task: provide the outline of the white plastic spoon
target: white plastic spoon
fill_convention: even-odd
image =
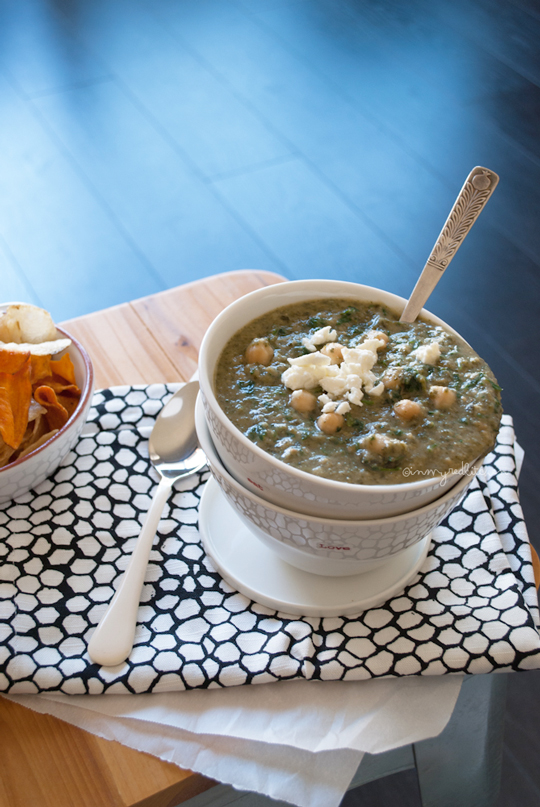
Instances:
[[[206,458],[198,443],[195,427],[194,412],[199,385],[197,380],[186,384],[172,397],[159,414],[149,440],[149,457],[161,477],[134,550],[119,586],[105,613],[92,636],[88,646],[89,656],[93,662],[106,666],[113,666],[121,663],[127,659],[133,647],[138,606],[152,544],[163,509],[175,481],[201,470],[206,464]]]
[[[439,280],[492,194],[499,180],[499,176],[491,170],[477,166],[469,174],[458,196],[401,316],[400,321],[408,323],[414,322]]]

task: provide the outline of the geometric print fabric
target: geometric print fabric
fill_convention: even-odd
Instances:
[[[55,474],[32,491],[0,507],[0,690],[14,694],[61,691],[68,694],[141,693],[262,683],[299,678],[323,680],[361,680],[375,677],[522,670],[540,667],[539,615],[529,543],[518,498],[512,420],[504,414],[496,446],[463,501],[434,532],[432,545],[423,567],[407,588],[382,606],[354,616],[331,618],[293,617],[259,605],[232,589],[217,573],[201,547],[198,529],[198,509],[208,471],[181,481],[173,491],[160,522],[143,589],[133,652],[125,664],[103,669],[88,660],[87,643],[114,592],[144,520],[157,479],[148,458],[147,440],[156,416],[179,384],[112,387],[96,393],[83,436]]]

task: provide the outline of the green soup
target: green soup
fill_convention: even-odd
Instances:
[[[237,332],[223,350],[217,366],[215,385],[218,402],[231,421],[256,445],[281,460],[308,473],[338,481],[357,484],[397,484],[460,469],[493,448],[501,417],[500,389],[488,365],[464,342],[437,326],[421,320],[408,324],[399,322],[399,316],[384,306],[341,299],[319,299],[279,308],[256,319]],[[358,367],[373,365],[361,375]]]

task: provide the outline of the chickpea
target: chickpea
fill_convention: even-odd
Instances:
[[[332,435],[341,429],[344,424],[344,420],[343,416],[335,412],[330,412],[321,415],[317,421],[317,425],[322,432],[328,435]]]
[[[422,417],[424,413],[424,409],[418,402],[407,399],[402,399],[395,404],[393,408],[395,413],[401,420],[408,421]]]
[[[267,366],[271,363],[274,355],[274,351],[272,347],[266,339],[254,339],[247,348],[245,354],[246,363],[252,363],[261,364]]]
[[[395,390],[399,389],[401,385],[403,378],[403,374],[401,369],[397,368],[393,368],[386,373],[383,378],[383,382],[386,389]]]
[[[292,392],[290,399],[291,406],[297,411],[301,413],[307,413],[313,410],[317,404],[316,398],[313,394],[305,390],[299,389]]]
[[[455,402],[457,397],[455,390],[444,386],[439,386],[435,385],[430,387],[429,394],[433,404],[437,409],[444,410],[449,409]]]
[[[362,443],[362,447],[367,450],[370,454],[374,454],[381,458],[384,463],[392,463],[402,458],[407,452],[407,445],[402,441],[394,439],[382,434],[376,433],[365,438]]]
[[[371,452],[377,454],[382,454],[388,445],[388,441],[383,435],[379,434],[375,434],[371,436],[364,440],[364,446]]]
[[[324,345],[320,352],[330,358],[332,364],[340,364],[343,360],[342,347],[343,346],[336,342],[331,342]]]

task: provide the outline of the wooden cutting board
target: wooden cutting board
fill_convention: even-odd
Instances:
[[[0,696],[0,807],[172,807],[214,786],[214,781],[115,742],[105,740],[52,717],[31,711]],[[181,381],[189,379],[197,367],[198,350],[207,327],[225,306],[246,293],[285,280],[277,274],[245,270],[211,277],[128,303],[65,322],[61,325],[85,346],[93,362],[97,389],[114,385]]]

